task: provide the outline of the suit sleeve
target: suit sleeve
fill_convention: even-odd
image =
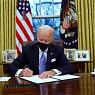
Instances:
[[[73,66],[69,61],[64,54],[63,50],[60,50],[58,58],[58,63],[59,65],[57,69],[63,73],[61,74],[70,74],[74,73],[74,67]]]
[[[24,66],[26,62],[26,57],[24,47],[22,49],[22,53],[11,63],[8,67],[10,75],[15,75],[15,74],[19,69],[23,69]]]

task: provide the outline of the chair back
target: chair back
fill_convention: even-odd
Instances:
[[[55,45],[57,45],[63,48],[64,48],[64,41],[62,40],[53,40],[52,44],[53,43]]]

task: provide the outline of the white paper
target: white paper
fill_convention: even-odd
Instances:
[[[0,77],[0,81],[7,81],[12,77]]]
[[[50,78],[42,79],[37,75],[35,75],[31,77],[19,77],[21,78],[35,83],[43,83],[47,82],[60,81],[57,79]]]
[[[91,72],[91,74],[95,74],[95,72]]]
[[[77,78],[80,78],[80,76],[72,75],[67,74],[67,75],[54,76],[51,78],[55,78],[61,80],[65,80]]]

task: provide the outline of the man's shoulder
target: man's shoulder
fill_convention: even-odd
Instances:
[[[57,42],[53,42],[52,44],[51,42],[51,46],[54,48],[59,49],[64,49],[64,45],[61,44]]]
[[[64,48],[59,46],[60,45],[51,44],[49,48],[49,50],[54,51],[56,51],[56,53],[61,52],[61,53],[64,52]]]
[[[39,42],[35,41],[30,41],[32,42],[28,42],[22,46],[22,49],[27,50],[33,50],[37,48],[38,47],[37,43]]]
[[[60,48],[64,48],[64,44],[63,40],[59,40],[61,39],[57,40],[53,40],[52,43],[55,47]]]
[[[23,46],[27,47],[32,46],[37,44],[39,42],[36,40],[34,41],[28,41],[23,44]]]

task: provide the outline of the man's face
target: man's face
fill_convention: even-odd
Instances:
[[[50,44],[52,41],[52,33],[50,32],[39,32],[37,38],[37,40],[41,43],[46,44]]]

